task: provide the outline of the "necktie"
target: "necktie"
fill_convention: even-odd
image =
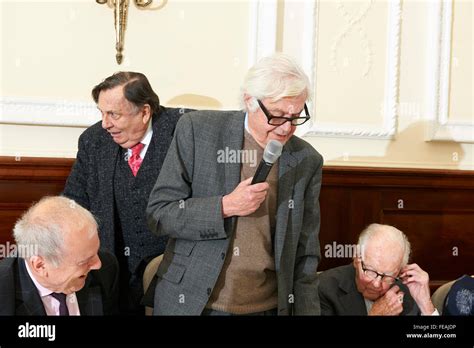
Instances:
[[[140,152],[141,152],[145,145],[143,143],[139,143],[137,144],[131,148],[132,152],[132,154],[128,160],[128,162],[134,176],[136,176],[141,164],[143,160],[140,156]]]
[[[59,309],[59,315],[62,316],[69,316],[69,312],[66,301],[66,294],[62,293],[51,293],[51,296],[57,300],[58,300],[60,304]]]

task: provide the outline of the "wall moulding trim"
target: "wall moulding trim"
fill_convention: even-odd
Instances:
[[[383,126],[376,126],[372,124],[346,124],[334,124],[327,122],[318,122],[303,129],[299,135],[304,136],[342,137],[355,138],[384,139],[392,139],[397,133],[399,80],[399,58],[401,27],[401,0],[389,1],[386,53],[387,52],[384,101],[381,111],[383,118]],[[310,57],[310,59],[304,58],[303,67],[310,77],[313,88],[317,88],[316,74],[317,60],[316,52],[317,44],[319,5],[318,1],[308,1],[305,5],[307,8],[306,12],[313,15],[305,17],[305,31],[311,31],[312,35],[305,34],[304,37],[302,57]],[[314,98],[310,108],[315,116],[315,109],[314,105],[318,102]]]
[[[31,98],[6,97],[0,97],[0,124],[30,125],[76,127],[87,127],[95,123],[101,119],[99,111],[94,103],[84,102],[73,102],[65,100],[58,100]]]
[[[248,66],[251,67],[262,57],[272,54],[276,48],[277,34],[278,0],[257,0],[255,1],[249,1],[249,25],[248,48]]]
[[[0,97],[0,124],[25,125],[57,126],[70,127],[88,127],[101,119],[100,114],[93,102],[78,102],[70,100],[56,100],[52,99],[29,97],[14,97]],[[249,67],[261,58],[274,52],[276,48],[277,32],[277,18],[278,0],[258,0],[256,1],[249,1],[249,23],[248,46],[248,63]]]
[[[430,15],[428,23],[429,26],[428,31],[429,35],[427,53],[427,76],[426,85],[428,105],[427,119],[430,121],[427,129],[426,138],[427,141],[452,141],[468,143],[474,143],[474,122],[449,121],[449,103],[452,37],[453,13],[453,0],[435,0],[430,3]]]

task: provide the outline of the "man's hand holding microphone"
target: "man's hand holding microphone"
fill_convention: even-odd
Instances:
[[[224,196],[222,200],[222,205],[223,217],[225,218],[233,216],[246,216],[255,212],[260,206],[265,199],[270,185],[265,181],[274,163],[277,161],[281,154],[283,146],[281,143],[275,140],[270,140],[265,148],[262,160],[259,165],[254,176],[243,181],[229,194]]]

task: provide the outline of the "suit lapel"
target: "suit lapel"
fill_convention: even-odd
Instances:
[[[106,196],[107,195],[111,194],[113,190],[113,184],[112,180],[115,172],[116,162],[119,158],[120,151],[121,147],[115,143],[112,139],[107,139],[106,146],[100,149],[99,158],[99,162],[102,166],[102,170],[99,171],[99,180],[104,188]]]
[[[341,305],[344,309],[344,313],[351,313],[351,315],[367,315],[367,308],[364,301],[362,295],[357,291],[352,291],[340,297],[340,301]]]
[[[230,150],[238,151],[242,150],[244,133],[244,120],[245,116],[242,112],[238,112],[230,117],[229,123],[224,135],[223,144],[222,149],[216,149],[219,150],[226,150],[227,147]],[[228,194],[233,191],[240,181],[241,173],[241,163],[229,163],[229,161],[225,161],[224,165],[225,167],[225,194]]]
[[[239,112],[229,116],[229,122],[225,131],[221,149],[216,149],[216,151],[222,150],[226,151],[226,147],[230,150],[238,151],[242,149],[243,145],[245,113]],[[240,182],[241,174],[241,163],[230,163],[230,161],[224,161],[224,180],[225,186],[223,195],[231,193]],[[229,219],[225,219],[224,223],[226,231],[230,234],[234,231],[236,220],[236,216]]]
[[[340,301],[341,305],[344,309],[344,313],[350,313],[353,315],[367,315],[367,308],[364,299],[362,295],[357,289],[355,282],[355,270],[352,264],[345,266],[347,267],[346,272],[350,275],[342,277],[340,282],[339,287],[346,294],[340,297]]]
[[[121,153],[121,147],[115,143],[109,135],[105,134],[106,137],[104,142],[104,146],[101,146],[98,150],[98,166],[99,164],[98,177],[101,197],[100,201],[104,202],[108,202],[114,195],[113,183],[117,160],[123,160],[120,155]],[[114,233],[115,229],[113,225],[112,228],[104,228],[99,232],[102,234],[107,232],[111,234],[107,236],[101,236],[102,248],[112,251],[114,250],[114,242],[115,238]],[[107,222],[102,222],[114,225],[114,204],[108,204],[100,208],[106,210],[104,215],[107,216]]]
[[[91,276],[90,272],[83,288],[79,291],[76,294],[81,315],[104,315],[103,310],[102,297],[99,286],[91,286]]]
[[[166,133],[168,126],[162,121],[164,118],[157,115],[154,115],[152,119],[152,127],[153,133],[145,156],[136,177],[136,179],[140,180],[145,179],[146,182],[150,178],[157,178],[160,167],[160,163],[163,163],[164,159],[166,155],[166,148],[158,146],[158,139],[168,136],[164,133]],[[165,150],[164,154],[162,150]]]
[[[45,316],[46,312],[42,301],[35,286],[28,273],[23,259],[18,259],[18,275],[16,289],[16,300],[21,303],[16,310],[16,315],[24,315]]]
[[[295,180],[295,168],[297,164],[297,160],[292,153],[292,143],[291,138],[285,145],[281,156],[279,160],[279,177],[278,186],[277,209],[276,223],[275,240],[275,259],[276,271],[280,270],[280,261],[282,256],[283,248],[287,238],[291,238],[295,234],[287,233],[290,216],[290,204],[293,197],[293,191]]]

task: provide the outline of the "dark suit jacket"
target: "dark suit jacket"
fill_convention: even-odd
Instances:
[[[46,314],[43,304],[36,288],[26,269],[25,262],[22,258],[6,258],[0,262],[0,315],[12,315],[41,316]],[[112,254],[102,252],[98,253],[102,263],[101,269],[91,271],[86,278],[85,286],[79,291],[76,294],[81,315],[105,315],[118,314],[117,304],[118,296],[118,263],[116,259]]]
[[[151,194],[147,211],[150,229],[159,235],[168,235],[170,239],[163,259],[157,273],[156,290],[154,301],[154,315],[201,315],[223,266],[233,233],[236,218],[222,218],[222,196],[232,192],[240,181],[241,163],[218,163],[218,153],[228,148],[235,151],[241,150],[243,145],[245,114],[241,111],[199,111],[184,115],[179,121],[173,141],[156,184]],[[317,268],[320,258],[319,235],[319,197],[323,159],[312,146],[294,135],[285,145],[279,161],[279,174],[276,222],[274,234],[274,254],[278,288],[278,315],[320,314],[317,287]],[[185,301],[178,301],[184,296]]]
[[[368,315],[363,296],[357,289],[355,281],[355,270],[351,262],[351,264],[330,269],[321,273],[319,279],[320,279],[319,288],[319,296],[321,304],[321,315],[360,315],[364,316]],[[420,312],[415,302],[411,296],[408,289],[405,285],[396,283],[404,293],[403,312],[399,315],[416,315]]]
[[[117,160],[122,160],[122,149],[102,127],[100,122],[88,128],[80,137],[79,141],[77,158],[66,184],[63,194],[72,199],[90,211],[98,219],[101,248],[110,252],[115,253],[115,238],[117,213],[114,204],[114,177]],[[125,212],[132,220],[136,216],[142,217],[139,221],[131,220],[139,225],[140,233],[130,233],[129,238],[141,254],[137,257],[133,257],[132,260],[138,259],[139,261],[133,263],[130,270],[133,274],[139,267],[141,261],[149,259],[162,253],[164,246],[160,248],[158,238],[149,231],[146,224],[145,211],[150,193],[155,183],[172,139],[175,127],[179,117],[186,110],[161,107],[159,114],[154,114],[152,120],[153,136],[146,154],[137,176],[137,186],[136,195],[129,198],[135,201],[134,207],[135,211]]]

